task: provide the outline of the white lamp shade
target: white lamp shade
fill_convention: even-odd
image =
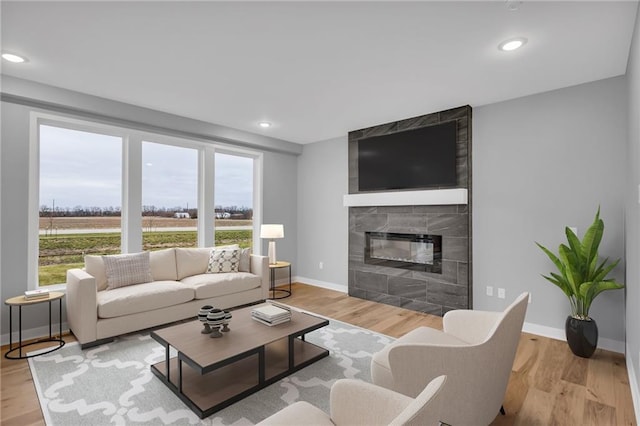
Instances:
[[[271,239],[284,238],[284,226],[281,224],[261,224],[260,238],[267,239]]]

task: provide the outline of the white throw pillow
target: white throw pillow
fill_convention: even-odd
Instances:
[[[240,261],[240,249],[215,249],[211,251],[207,272],[208,274],[217,273],[223,273],[238,272],[238,269]]]
[[[151,273],[149,252],[141,252],[143,253],[102,256],[105,267],[107,279],[107,290],[113,289],[130,285],[144,283],[154,281]]]

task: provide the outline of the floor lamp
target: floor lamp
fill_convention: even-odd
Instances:
[[[269,240],[268,252],[269,262],[271,264],[277,264],[276,255],[276,250],[275,239],[284,238],[284,226],[281,224],[261,224],[260,238]]]

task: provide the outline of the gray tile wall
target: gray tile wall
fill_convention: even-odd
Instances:
[[[441,316],[450,309],[472,308],[471,273],[471,154],[471,107],[465,106],[449,110],[349,132],[349,194],[358,193],[357,147],[359,139],[417,128],[452,120],[457,120],[457,187],[469,189],[469,205],[457,205],[353,207],[349,209],[349,272],[348,287],[350,295],[356,297]],[[364,264],[365,232],[383,232],[437,234],[443,236],[443,253],[442,274],[438,274]]]

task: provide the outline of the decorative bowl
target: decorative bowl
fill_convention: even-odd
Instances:
[[[214,338],[218,337],[222,337],[222,335],[219,331],[224,322],[225,316],[225,312],[220,309],[215,308],[211,310],[207,316],[207,322],[211,329],[211,335],[210,337]]]
[[[211,333],[211,329],[207,321],[207,317],[209,313],[213,308],[214,310],[213,306],[209,305],[203,305],[198,312],[197,317],[198,315],[198,320],[202,322],[204,326],[204,329],[200,332],[203,334],[207,334]]]

